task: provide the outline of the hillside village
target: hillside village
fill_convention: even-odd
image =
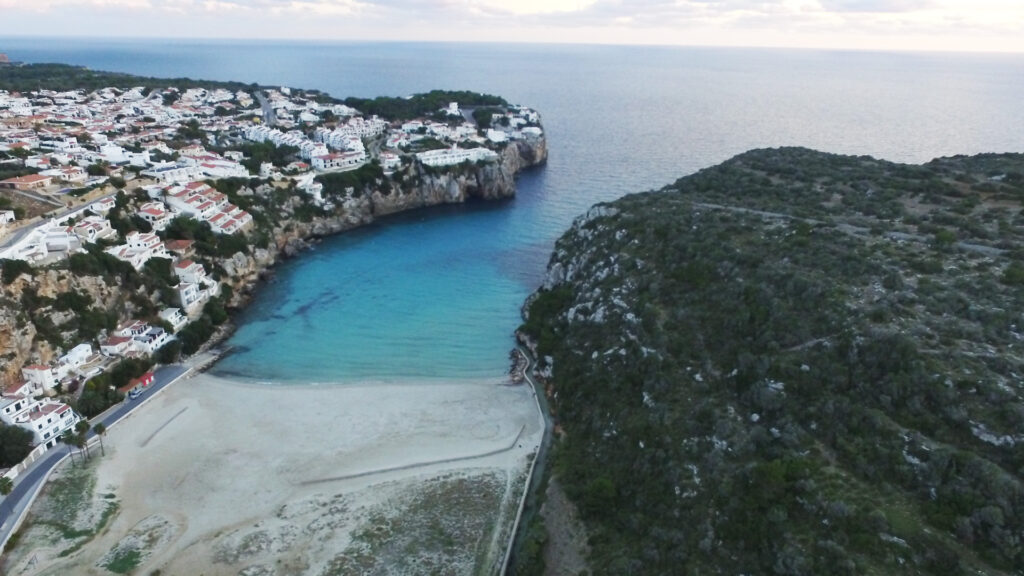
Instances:
[[[382,118],[326,97],[291,89],[140,88],[18,92],[0,91],[0,263],[2,274],[0,354],[5,368],[0,373],[0,422],[30,431],[34,456],[68,438],[78,422],[139,393],[152,378],[151,367],[196,352],[226,321],[225,307],[240,304],[238,290],[249,288],[258,276],[253,269],[272,265],[275,252],[288,252],[301,236],[316,233],[311,224],[330,222],[327,233],[368,222],[374,215],[442,202],[463,201],[491,177],[501,179],[521,166],[503,167],[506,149],[543,151],[524,164],[544,161],[543,134],[536,111],[506,104],[482,107],[452,102],[418,118]],[[0,472],[13,479],[22,467],[0,461]],[[444,193],[425,196],[428,182]],[[467,170],[491,170],[467,177]],[[450,180],[436,181],[438,170]]]

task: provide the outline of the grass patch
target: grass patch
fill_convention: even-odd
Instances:
[[[80,549],[102,531],[109,521],[118,510],[120,505],[116,502],[108,502],[98,522],[94,528],[87,530],[66,530],[66,527],[53,524],[49,524],[61,532],[62,538],[70,540],[81,538],[73,546],[60,552],[59,557],[66,557]]]
[[[141,552],[136,549],[117,550],[112,559],[103,566],[110,571],[119,574],[126,574],[138,567],[141,562],[142,556]]]
[[[386,567],[390,571],[426,574],[479,573],[481,558],[486,559],[506,485],[505,479],[500,473],[468,477],[451,476],[428,481],[414,495],[392,508],[374,511],[355,534],[350,545],[331,560],[324,572],[325,576],[362,573],[375,573]]]

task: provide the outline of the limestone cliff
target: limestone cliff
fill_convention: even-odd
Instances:
[[[55,327],[58,332],[76,315],[72,310],[58,311],[48,301],[62,294],[73,293],[81,294],[91,300],[92,306],[108,310],[118,310],[118,318],[125,319],[135,310],[128,301],[129,295],[120,285],[106,282],[103,277],[76,275],[67,270],[46,269],[37,271],[34,275],[23,274],[9,285],[3,286],[0,299],[0,386],[10,384],[20,378],[20,370],[23,365],[34,363],[50,363],[64,351],[55,348],[39,334],[38,321]],[[35,297],[31,300],[40,301],[32,311],[26,310],[25,291],[33,291]]]
[[[234,294],[231,304],[237,306],[244,304],[258,280],[281,257],[292,257],[307,246],[311,240],[350,230],[373,222],[378,217],[426,207],[465,202],[472,199],[492,200],[513,197],[516,192],[515,179],[522,170],[545,163],[547,159],[546,139],[541,137],[511,143],[503,149],[497,162],[455,167],[443,171],[429,170],[417,164],[408,167],[396,178],[377,180],[372,187],[347,196],[336,213],[307,222],[287,221],[273,231],[274,249],[254,249],[251,254],[239,252],[222,263],[228,276],[222,279],[232,286]],[[402,176],[416,183],[406,189],[399,184]]]

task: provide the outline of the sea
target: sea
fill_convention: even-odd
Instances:
[[[521,174],[515,199],[427,209],[383,219],[371,226],[330,238],[277,268],[275,278],[261,286],[252,304],[236,318],[238,330],[228,342],[233,351],[212,369],[220,375],[273,384],[494,379],[506,373],[523,300],[540,285],[553,244],[575,218],[593,204],[652,189],[753,148],[795,146],[918,164],[945,155],[1024,151],[1024,55],[676,47],[509,44],[62,39],[46,38],[0,38],[0,50],[15,60],[79,64],[98,69],[164,77],[185,77],[321,89],[337,97],[402,96],[434,89],[472,90],[497,94],[540,111],[549,145],[548,164]]]

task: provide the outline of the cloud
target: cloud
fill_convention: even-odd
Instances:
[[[823,9],[830,12],[877,13],[908,13],[936,7],[936,3],[930,0],[819,0]]]
[[[117,21],[145,26],[163,36],[311,38],[522,41],[559,42],[827,46],[881,47],[874,39],[905,47],[915,47],[915,42],[956,49],[987,43],[1024,51],[1024,0],[873,0],[0,0],[0,34],[85,34],[93,30],[119,30],[108,22]]]

